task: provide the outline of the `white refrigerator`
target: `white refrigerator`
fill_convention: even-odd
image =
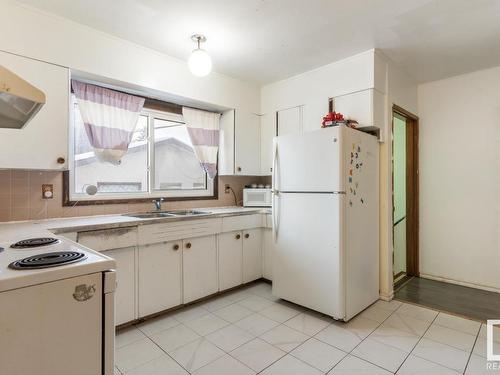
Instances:
[[[274,139],[273,173],[273,230],[275,245],[273,257],[273,295],[320,312],[339,320],[347,321],[379,298],[379,145],[376,137],[344,126],[340,126],[294,135],[279,136]]]

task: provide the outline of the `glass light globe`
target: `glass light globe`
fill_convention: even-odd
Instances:
[[[211,71],[212,67],[212,61],[210,56],[205,50],[201,49],[195,49],[191,54],[188,60],[188,65],[191,72],[195,75],[201,77],[208,75]]]

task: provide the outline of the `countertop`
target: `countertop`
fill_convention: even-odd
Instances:
[[[168,217],[148,219],[141,219],[128,216],[116,215],[109,215],[85,217],[24,221],[0,223],[0,244],[5,250],[0,252],[0,292],[77,276],[84,274],[99,272],[115,268],[115,261],[103,254],[77,244],[61,235],[68,232],[87,231],[92,230],[136,226],[148,224],[233,216],[265,213],[270,212],[269,209],[234,207],[220,207],[218,208],[203,208],[197,210],[210,212],[210,214],[184,217]],[[84,251],[87,257],[84,261],[70,264],[61,267],[19,271],[11,269],[7,267],[10,262],[29,256],[49,251],[67,250]],[[20,240],[37,237],[53,237],[54,235],[60,239],[60,243],[46,248],[25,249],[19,250],[10,248],[11,244]]]
[[[223,217],[271,212],[269,208],[249,207],[214,207],[212,208],[196,208],[193,210],[207,211],[211,213],[207,215],[201,215],[180,217],[176,216],[169,217],[141,219],[128,216],[116,215],[109,215],[69,218],[49,219],[0,223],[0,243],[12,243],[27,238],[51,236],[69,232],[84,231],[124,227],[185,220],[191,220],[208,218]]]

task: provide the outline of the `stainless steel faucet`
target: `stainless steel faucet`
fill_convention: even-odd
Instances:
[[[161,208],[162,203],[164,200],[163,198],[159,198],[152,201],[154,203],[156,210],[157,211],[161,211],[162,206]]]

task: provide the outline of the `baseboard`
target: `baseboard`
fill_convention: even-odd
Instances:
[[[389,293],[384,293],[380,292],[379,294],[379,298],[382,300],[389,302],[390,301],[394,298],[394,292],[393,290]]]
[[[457,285],[473,288],[492,292],[500,293],[500,288],[491,287],[478,284],[471,283],[442,277],[436,276],[431,275],[423,273],[420,273],[420,277],[423,278],[438,281],[444,282]]]

